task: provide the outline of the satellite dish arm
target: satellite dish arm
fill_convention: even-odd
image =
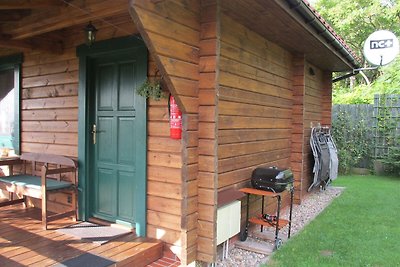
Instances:
[[[366,75],[362,72],[365,70],[375,70],[382,66],[375,66],[373,67],[367,67],[363,68],[353,69],[353,71],[349,73],[339,77],[333,79],[332,82],[333,83],[337,82],[342,80],[353,76],[359,74],[357,73],[361,73],[361,74],[366,81],[367,84],[370,85],[370,82]]]
[[[361,69],[359,73],[362,75],[362,76],[366,82],[369,87],[371,83],[370,82],[368,78],[362,70]]]

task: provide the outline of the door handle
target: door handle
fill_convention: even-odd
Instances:
[[[97,133],[105,132],[106,131],[101,131],[97,130],[97,128],[96,124],[93,124],[92,127],[92,132],[91,130],[92,136],[93,144],[96,144],[97,137]]]
[[[97,128],[96,124],[93,124],[92,127],[92,132],[91,130],[93,140],[93,144],[96,144],[96,138]]]

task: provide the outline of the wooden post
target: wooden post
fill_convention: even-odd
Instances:
[[[44,164],[41,169],[41,182],[42,200],[42,208],[41,206],[42,212],[42,226],[44,230],[47,230],[47,193],[46,182],[47,166],[48,168],[47,164]]]

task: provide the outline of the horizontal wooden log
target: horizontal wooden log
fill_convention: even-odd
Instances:
[[[208,172],[216,172],[216,168],[215,163],[216,157],[213,156],[199,155],[199,171]]]
[[[292,110],[287,108],[279,108],[266,106],[254,105],[243,103],[239,103],[227,101],[219,101],[218,107],[219,115],[227,115],[244,116],[261,117],[268,118],[266,117],[279,118],[291,118],[292,114]]]
[[[147,204],[148,210],[156,211],[175,215],[180,216],[182,215],[182,201],[180,200],[169,198],[165,198],[151,195],[147,195]]]
[[[198,185],[197,180],[191,180],[186,183],[185,194],[185,196],[189,197],[193,197],[198,195]]]
[[[217,203],[217,197],[215,191],[216,190],[204,188],[199,188],[198,191],[198,202],[203,204],[212,205],[216,205]]]
[[[290,52],[271,42],[265,39],[265,38],[244,26],[235,21],[231,18],[224,14],[221,17],[221,31],[222,35],[221,37],[222,41],[228,43],[236,45],[240,45],[240,48],[246,51],[248,51],[256,55],[263,55],[264,57],[268,57],[272,59],[276,59],[276,63],[280,63],[284,67],[290,66],[292,62],[292,56]]]
[[[200,220],[198,222],[198,236],[205,237],[209,237],[207,238],[213,237],[216,231],[216,227],[214,223],[206,221]]]
[[[199,187],[208,188],[214,188],[214,181],[216,178],[216,174],[213,172],[199,171],[198,178],[198,183]]]
[[[260,104],[260,105],[273,107],[290,108],[293,103],[293,99],[285,99],[278,96],[273,96],[265,94],[262,92],[257,92],[245,91],[238,88],[229,87],[221,86],[219,89],[219,99],[224,100],[243,103],[256,104]]]
[[[170,245],[174,245],[176,249],[177,248],[179,248],[183,245],[181,233],[180,231],[154,226],[148,223],[147,228],[147,237],[152,238],[158,239],[163,241]]]
[[[151,180],[170,183],[180,184],[182,183],[181,170],[180,168],[174,168],[159,166],[154,166],[148,165],[147,170],[148,179]]]
[[[218,80],[217,82],[216,72],[201,72],[199,78],[200,76],[199,84],[199,88],[202,89],[210,89],[215,90]]]
[[[158,152],[175,153],[181,153],[181,142],[180,140],[172,139],[169,137],[157,137],[149,136],[147,140],[148,140],[148,151]]]
[[[219,130],[228,129],[290,129],[290,125],[292,121],[291,119],[276,118],[244,117],[233,116],[229,116],[219,115],[219,122],[218,126]]]
[[[217,145],[216,140],[208,139],[200,139],[199,142],[199,155],[212,156],[216,153],[215,152]]]
[[[150,165],[156,166],[160,166],[176,168],[181,168],[182,166],[182,155],[180,154],[165,153],[159,152],[155,152],[149,151],[147,155],[148,163]]]
[[[23,78],[31,77],[36,76],[41,76],[50,74],[63,73],[74,71],[78,70],[79,63],[78,65],[78,59],[76,58],[77,59],[72,59],[58,62],[39,65],[26,67],[23,72],[22,75]]]
[[[76,83],[78,82],[78,71],[70,71],[70,72],[51,74],[40,76],[29,77],[25,78],[22,80],[22,84],[23,88],[34,87],[53,85]]]
[[[199,138],[210,139],[211,139],[215,138],[216,134],[216,127],[215,123],[211,122],[199,122]]]
[[[209,238],[199,237],[197,243],[198,241],[198,245],[197,248],[199,252],[207,254],[212,255],[214,254],[215,246],[215,240]]]
[[[247,65],[253,62],[240,62],[240,61],[224,57],[220,57],[220,68],[222,71],[226,71],[234,74],[263,82],[268,84],[272,84],[291,91],[292,85],[292,81],[289,76],[281,77],[273,73],[268,72],[262,69],[257,68],[253,66]]]
[[[24,152],[42,153],[53,154],[63,155],[65,156],[77,158],[78,154],[78,150],[77,146],[50,144],[28,143],[22,142],[21,144],[21,150]]]
[[[200,37],[201,40],[212,39],[216,37],[217,35],[217,23],[214,21],[210,22],[204,23],[201,24]]]
[[[222,144],[239,143],[255,141],[261,141],[281,139],[291,139],[291,131],[287,129],[229,129],[224,130],[218,130],[218,142],[221,146]]]
[[[25,131],[21,133],[21,139],[25,142],[33,143],[52,144],[57,144],[72,145],[77,146],[78,144],[78,134],[76,133],[63,133],[41,132],[27,132]]]
[[[210,222],[214,222],[214,220],[216,216],[216,205],[210,205],[198,203],[198,208],[199,220],[202,220]]]
[[[170,135],[170,131],[169,124],[167,121],[158,122],[160,121],[150,121],[147,123],[148,129],[148,135],[151,136],[155,136],[166,137]]]
[[[219,188],[221,188],[240,183],[245,181],[249,181],[252,172],[256,167],[261,166],[278,166],[281,168],[286,168],[290,165],[289,163],[290,159],[289,158],[285,158],[276,161],[270,162],[266,162],[263,164],[257,166],[257,165],[251,167],[240,169],[235,170],[230,172],[219,174],[218,187]]]
[[[148,187],[147,192],[149,195],[161,197],[170,198],[180,200],[183,198],[182,194],[181,185],[177,184],[173,184],[154,181],[148,181]]]
[[[25,121],[23,122],[22,123],[22,131],[27,132],[62,132],[77,133],[78,131],[78,122],[76,121]]]
[[[217,52],[216,48],[217,46],[217,44],[216,39],[208,39],[204,40],[201,40],[200,43],[200,56],[215,56]]]
[[[26,88],[22,90],[22,99],[46,98],[50,97],[77,96],[78,94],[78,84],[74,83],[72,84],[66,84],[51,86],[40,87],[30,88]]]
[[[227,72],[221,71],[219,77],[220,81],[220,85],[228,87],[236,88],[257,93],[259,93],[271,96],[279,97],[285,99],[292,99],[292,94],[291,90],[285,90],[278,86],[264,83],[259,81],[235,75]]]
[[[290,158],[294,160],[290,147],[286,147],[288,148],[274,150],[266,152],[262,152],[248,155],[238,156],[230,158],[224,159],[220,159],[218,163],[218,173],[222,173],[235,170],[236,169],[244,168],[256,165],[264,164],[270,162],[276,161],[283,158]]]
[[[176,215],[172,215],[168,213],[160,212],[149,210],[147,212],[147,223],[153,225],[157,227],[161,227],[179,231],[181,230],[181,217]]]
[[[204,73],[211,72],[215,72],[217,68],[216,67],[217,61],[217,57],[215,56],[203,56],[200,58],[199,67],[199,71]]]
[[[214,88],[210,89],[200,89],[199,92],[199,105],[202,106],[214,106],[216,102],[216,92]]]
[[[243,49],[239,43],[230,43],[222,40],[221,45],[221,55],[226,58],[233,60],[239,60],[244,63],[248,65],[272,74],[285,79],[290,79],[293,73],[291,67],[290,69],[291,64],[287,65],[283,63],[281,58],[274,56],[269,55],[265,55],[266,51],[264,54],[255,54],[250,51]]]
[[[59,108],[55,109],[40,109],[22,110],[21,116],[23,121],[77,121],[78,119],[78,108]]]

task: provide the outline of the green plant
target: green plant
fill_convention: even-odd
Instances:
[[[153,80],[155,81],[151,81],[148,79],[140,85],[137,89],[137,93],[141,96],[159,101],[161,98],[165,98],[166,96],[162,89],[161,84],[161,80],[157,79]]]
[[[356,120],[351,117],[349,113],[342,110],[332,122],[332,134],[338,149],[339,167],[339,171],[341,174],[345,174],[349,173],[352,167],[361,167],[365,168],[369,167],[372,154],[373,142],[371,128],[367,125],[366,114],[361,114],[361,119]]]
[[[379,104],[376,118],[377,122],[376,129],[376,148],[378,150],[374,153],[376,158],[384,158],[387,156],[389,149],[397,146],[398,144],[397,135],[396,131],[399,120],[393,113],[394,109],[397,105],[398,97],[394,97],[393,95],[380,95],[379,100]]]
[[[399,175],[400,177],[400,148],[398,147],[393,147],[389,149],[387,154],[386,157],[383,158],[382,161],[385,165],[385,169],[390,173],[395,175]]]

